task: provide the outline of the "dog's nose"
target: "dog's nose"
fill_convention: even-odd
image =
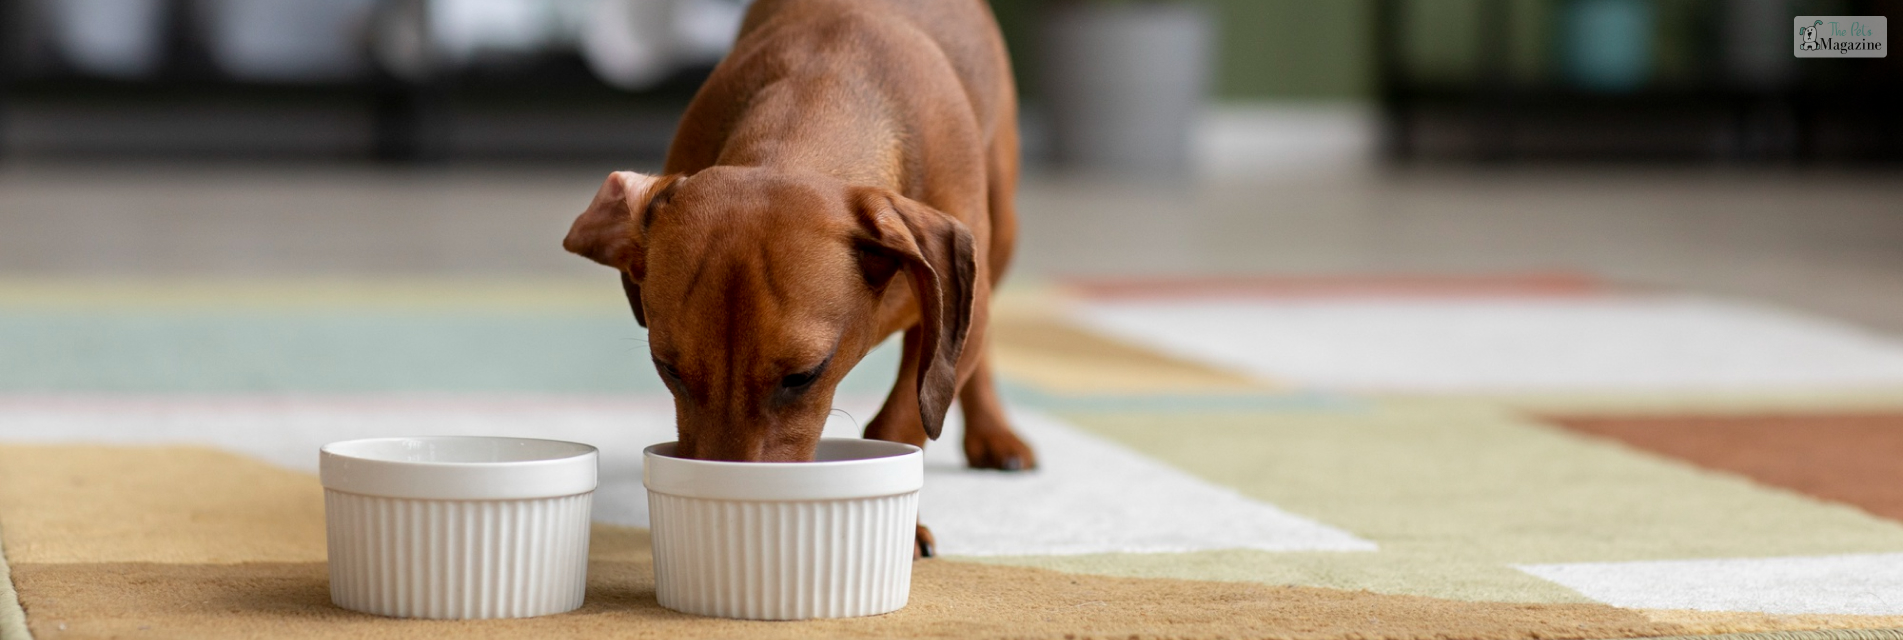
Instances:
[[[706,460],[741,462],[799,462],[810,461],[817,442],[795,442],[771,437],[765,430],[760,433],[722,434],[684,440],[678,451],[683,457]]]

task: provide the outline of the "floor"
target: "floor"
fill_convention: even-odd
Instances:
[[[1903,212],[1894,175],[1664,170],[1310,171],[1277,171],[1189,184],[1034,176],[1026,184],[1020,280],[990,307],[991,349],[1017,429],[1041,452],[1038,472],[1007,475],[961,468],[957,447],[932,446],[921,507],[947,558],[916,570],[915,607],[887,618],[774,628],[785,636],[1004,635],[1592,638],[1902,626],[1903,524],[1895,520],[1894,460],[1903,447],[1903,343],[1838,323],[1833,317],[1903,335]],[[672,637],[727,629],[672,615],[653,604],[639,450],[674,435],[672,408],[608,272],[558,250],[557,241],[607,166],[459,167],[401,171],[354,165],[6,166],[0,173],[0,520],[17,599],[0,591],[0,636],[99,637],[161,629],[187,637],[271,633],[290,636],[599,636],[606,625]],[[524,434],[593,443],[603,450],[589,609],[518,623],[419,627],[355,616],[327,604],[321,495],[311,451],[326,441],[403,433]],[[891,385],[897,352],[882,347],[841,384],[829,433],[853,435]]]
[[[1023,240],[1015,277],[1030,281],[1068,276],[1227,273],[1446,273],[1543,270],[1588,273],[1620,283],[1754,299],[1846,320],[1889,333],[1903,333],[1903,181],[1896,172],[1640,167],[1581,169],[1335,169],[1308,173],[1284,167],[1267,174],[1181,182],[1028,176],[1020,195]],[[0,180],[0,275],[151,276],[595,276],[599,268],[561,252],[557,242],[610,166],[475,166],[414,169],[357,165],[68,163],[4,166]]]

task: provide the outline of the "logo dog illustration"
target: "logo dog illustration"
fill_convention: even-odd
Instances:
[[[1818,29],[1822,24],[1822,20],[1817,20],[1812,27],[1799,27],[1799,33],[1802,37],[1803,41],[1800,45],[1800,49],[1806,51],[1814,51],[1819,49],[1819,44],[1817,36]]]

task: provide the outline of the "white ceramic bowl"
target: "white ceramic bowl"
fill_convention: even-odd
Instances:
[[[675,442],[651,446],[645,450],[644,482],[648,490],[658,601],[663,607],[687,613],[730,618],[778,620],[867,616],[904,608],[909,594],[919,489],[923,486],[922,451],[911,445],[860,439],[822,439],[814,462],[790,463],[715,462],[672,457]]]
[[[394,617],[454,619],[528,617],[569,611],[581,606],[585,590],[592,494],[597,484],[597,450],[588,444],[517,438],[433,436],[356,440],[328,444],[320,450],[320,477],[325,490],[329,573],[333,603],[348,609]]]

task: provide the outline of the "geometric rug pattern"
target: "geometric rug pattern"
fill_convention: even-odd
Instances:
[[[732,637],[981,637],[1616,638],[1734,633],[1887,638],[1903,623],[1903,430],[1903,343],[1833,321],[1737,301],[1616,289],[1583,276],[1515,275],[1459,278],[1261,278],[1218,282],[1066,283],[1006,288],[993,308],[993,350],[1013,417],[1045,466],[1030,475],[963,470],[957,446],[932,445],[921,510],[945,557],[917,563],[910,606],[886,617],[804,623],[750,623],[686,617],[655,606],[638,451],[672,436],[671,405],[612,281],[0,281],[0,555],[0,637]],[[332,439],[424,433],[508,434],[573,439],[602,447],[587,606],[573,613],[529,620],[456,623],[389,620],[345,612],[328,604],[315,447]],[[897,357],[887,344],[844,382],[827,435],[851,436],[891,385]]]

